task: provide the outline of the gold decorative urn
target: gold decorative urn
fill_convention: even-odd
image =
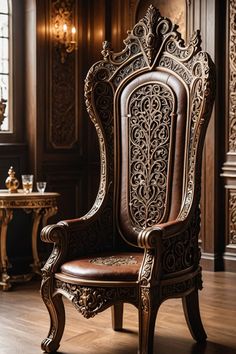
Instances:
[[[5,182],[6,187],[10,193],[16,193],[17,191],[18,185],[19,187],[19,182],[15,176],[15,172],[12,166],[9,168],[8,175],[8,176]]]

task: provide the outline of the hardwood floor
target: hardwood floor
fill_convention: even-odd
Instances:
[[[200,293],[200,305],[202,318],[208,337],[207,343],[203,346],[196,344],[190,335],[184,317],[180,300],[168,300],[160,307],[156,328],[154,350],[154,354],[236,354],[236,273],[221,273],[203,272],[204,288]],[[49,323],[48,314],[39,294],[39,282],[34,282],[18,285],[10,292],[0,292],[0,354],[41,354],[40,342],[47,334]],[[65,354],[136,354],[138,341],[137,330],[137,310],[131,305],[125,305],[124,324],[125,329],[121,332],[114,332],[111,328],[110,309],[89,320],[83,318],[69,303],[65,302],[67,318],[66,327],[58,353]]]

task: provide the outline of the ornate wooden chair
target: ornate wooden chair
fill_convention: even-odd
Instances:
[[[62,221],[55,225],[46,226],[41,233],[42,241],[54,243],[54,248],[42,271],[41,295],[49,312],[51,322],[48,336],[42,341],[42,349],[49,353],[57,350],[64,330],[65,316],[62,296],[66,297],[84,317],[89,318],[112,306],[112,322],[114,330],[122,329],[123,303],[130,303],[137,307],[139,315],[139,354],[153,353],[153,339],[156,316],[162,302],[170,298],[182,298],[184,313],[193,339],[204,342],[206,335],[200,317],[198,295],[198,290],[202,288],[202,284],[198,238],[200,226],[200,212],[199,207],[201,175],[201,158],[204,139],[214,100],[214,66],[207,53],[200,51],[200,33],[195,33],[186,47],[174,24],[168,19],[161,16],[158,10],[150,5],[145,17],[137,23],[124,41],[125,47],[121,53],[113,53],[108,42],[104,42],[102,51],[103,59],[92,66],[85,81],[85,94],[87,109],[98,135],[100,152],[100,185],[94,205],[86,215],[78,219]]]

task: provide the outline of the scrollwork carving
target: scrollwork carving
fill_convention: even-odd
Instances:
[[[167,177],[171,135],[172,119],[174,107],[174,98],[172,92],[165,85],[149,83],[140,87],[132,93],[129,102],[129,109],[130,113],[129,122],[129,130],[130,134],[129,143],[129,178],[130,182],[129,195],[129,204],[130,214],[135,224],[141,228],[150,226],[161,221],[165,215],[167,203],[166,199],[168,183]]]
[[[141,287],[141,302],[142,310],[147,313],[148,313],[150,306],[150,290],[149,288],[145,288]]]
[[[178,61],[188,61],[193,55],[195,53],[200,50],[200,45],[201,41],[200,36],[198,31],[194,33],[189,42],[187,46],[184,45],[184,42],[179,32],[177,32],[177,26],[173,24],[170,20],[161,16],[158,10],[151,5],[148,9],[146,16],[137,23],[134,27],[132,34],[138,38],[140,42],[140,44],[150,66],[153,64],[160,54],[160,51],[164,51],[170,55],[176,57]]]
[[[43,300],[46,305],[49,306],[51,305],[50,292],[50,282],[51,278],[44,272],[42,274],[42,278],[41,289],[40,289],[42,297]]]
[[[135,304],[137,304],[138,295],[137,288],[131,287],[127,287],[117,288],[113,287],[109,288],[101,287],[87,287],[66,283],[56,279],[56,286],[58,291],[62,291],[67,294],[70,298],[73,304],[80,313],[86,318],[94,317],[98,313],[102,311],[112,305],[116,302],[120,301],[124,301],[128,299]]]
[[[229,195],[228,203],[229,217],[228,224],[229,222],[229,243],[232,244],[236,244],[236,193],[230,192]]]
[[[21,208],[27,209],[46,208],[55,207],[57,206],[56,201],[56,197],[54,198],[51,197],[47,198],[46,195],[44,199],[35,197],[27,198],[26,199],[23,195],[22,198],[12,199],[4,199],[0,200],[0,207],[3,208],[11,209],[16,208],[23,209]]]
[[[108,185],[107,180],[108,167],[110,162],[106,154],[106,141],[101,124],[101,122],[97,115],[97,113],[94,109],[93,100],[93,90],[94,84],[93,80],[95,75],[97,75],[97,69],[94,65],[89,71],[86,78],[85,83],[85,102],[87,110],[91,120],[94,124],[96,129],[99,142],[100,152],[100,163],[101,165],[100,182],[99,188],[96,199],[94,204],[90,210],[82,219],[87,219],[94,215],[99,208],[102,204],[104,200]],[[109,84],[105,84],[101,83],[99,87],[101,87],[99,96],[99,89],[97,89],[97,95],[96,100],[99,100],[102,93],[105,87],[109,91]],[[103,117],[112,117],[111,113],[112,107],[112,100],[110,100],[110,105],[107,106],[107,111],[103,113]],[[104,119],[106,120],[102,123],[106,123],[108,119]],[[108,140],[110,136],[111,138],[111,134],[108,134]],[[97,108],[100,110],[103,108]],[[110,146],[114,146],[111,143]],[[108,126],[108,124],[105,125]]]
[[[177,73],[186,83],[186,84],[190,85],[192,81],[193,78],[191,74],[187,69],[186,71],[186,66],[181,63],[177,61],[173,58],[163,55],[160,60],[159,64],[160,66],[168,69]]]
[[[215,83],[214,70],[211,70],[212,66],[211,60],[207,53],[198,52],[191,63],[191,67],[193,75],[193,81],[191,86],[192,96],[191,94],[190,108],[191,116],[190,122],[188,144],[190,147],[188,150],[188,156],[186,169],[187,171],[187,184],[185,202],[178,218],[185,219],[188,214],[193,202],[193,196],[196,196],[195,200],[197,206],[200,200],[201,172],[201,160],[202,152],[198,147],[201,137],[205,132],[203,125],[207,126],[213,104],[215,92]],[[212,81],[208,80],[210,71],[212,76]],[[199,187],[194,194],[194,185]]]
[[[116,72],[112,81],[115,87],[117,87],[123,80],[134,72],[145,67],[146,65],[146,63],[143,57],[139,57],[137,58],[135,57],[130,63],[121,67],[121,69],[118,69]]]
[[[141,269],[140,279],[140,283],[144,286],[147,286],[150,282],[150,280],[152,276],[152,271],[154,266],[155,258],[155,251],[153,250],[147,250],[145,255],[144,258],[144,262]]]
[[[173,272],[180,271],[187,269],[191,267],[197,267],[200,259],[200,250],[198,244],[198,236],[200,229],[200,210],[199,205],[195,211],[190,224],[187,229],[182,231],[182,233],[174,237],[163,239],[163,247],[162,268],[165,273],[169,274]]]
[[[50,256],[45,264],[42,269],[42,274],[45,279],[49,276],[52,271],[53,266],[56,261],[60,255],[60,249],[57,244],[54,244],[53,250],[52,251],[50,255]]]
[[[174,282],[170,284],[162,286],[161,291],[161,295],[163,299],[167,298],[176,297],[178,294],[179,296],[183,295],[192,289],[202,289],[202,280],[201,273],[197,273],[194,277],[177,282]]]
[[[134,26],[133,33],[140,41],[143,50],[146,55],[149,64],[152,64],[154,58],[157,52],[157,38],[155,34],[156,26],[158,29],[157,25],[157,21],[160,16],[160,12],[151,5],[148,9],[146,14],[143,19],[140,20],[138,24]],[[170,23],[171,22],[167,20],[161,25],[160,26],[160,34],[161,32],[165,33],[166,32],[166,28]]]
[[[120,256],[118,257],[112,256],[108,257],[99,257],[91,259],[90,262],[91,263],[98,265],[119,266],[124,265],[137,264],[137,260],[132,256]]]

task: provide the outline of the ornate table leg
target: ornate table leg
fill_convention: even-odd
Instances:
[[[1,274],[0,285],[4,286],[3,287],[3,290],[6,291],[10,289],[11,287],[10,280],[10,276],[9,276],[7,271],[9,267],[9,262],[7,254],[6,246],[7,232],[8,225],[11,220],[12,220],[13,214],[13,210],[7,209],[0,209],[1,234],[0,235],[0,276]]]
[[[52,207],[50,208],[34,209],[33,212],[33,217],[32,238],[32,248],[33,262],[32,267],[33,273],[41,275],[41,266],[42,266],[41,262],[39,258],[37,245],[38,233],[38,228],[41,220],[42,218],[42,227],[46,225],[48,218],[54,215],[57,211],[57,207]]]
[[[33,262],[32,267],[33,273],[41,275],[41,263],[39,259],[37,245],[37,243],[38,229],[42,214],[41,215],[42,210],[40,209],[34,209],[33,212],[33,217],[32,236],[32,250]]]
[[[56,214],[58,210],[58,207],[56,206],[48,208],[46,208],[44,209],[42,223],[42,228],[47,225],[47,222],[48,218]]]

